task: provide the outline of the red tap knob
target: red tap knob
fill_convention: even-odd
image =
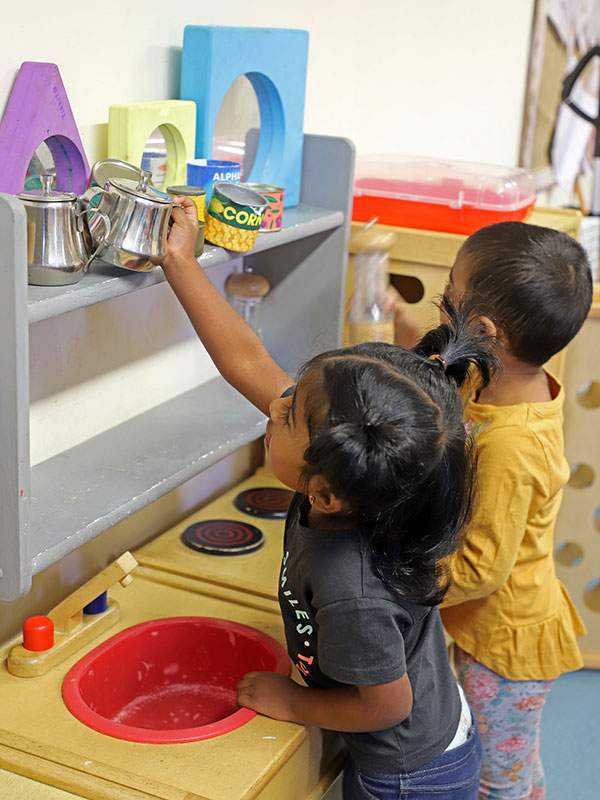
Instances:
[[[54,644],[54,622],[48,617],[39,615],[30,617],[25,620],[23,624],[23,647],[30,651],[35,651],[39,652],[48,650],[52,648]]]

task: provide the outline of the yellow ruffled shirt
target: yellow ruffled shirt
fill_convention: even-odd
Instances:
[[[466,420],[476,438],[478,454],[477,487],[473,511],[460,549],[450,561],[452,585],[442,605],[442,618],[447,631],[461,648],[490,669],[507,678],[515,680],[549,680],[583,665],[576,638],[587,632],[566,589],[556,576],[553,554],[555,525],[569,470],[565,457],[562,430],[564,395],[559,383],[549,376],[553,399],[549,401],[502,406],[480,404],[470,399],[466,409]]]

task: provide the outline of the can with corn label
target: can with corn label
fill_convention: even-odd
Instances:
[[[225,182],[215,184],[213,195],[208,208],[206,227],[206,239],[213,244],[237,252],[247,252],[253,248],[262,220],[263,214],[267,206],[267,201],[259,194],[243,186]]]
[[[284,189],[273,185],[252,183],[244,183],[242,185],[256,192],[266,200],[268,205],[263,216],[261,227],[261,232],[275,232],[282,229],[283,222],[284,200]]]

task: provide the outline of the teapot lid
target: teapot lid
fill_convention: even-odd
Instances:
[[[18,195],[19,199],[36,202],[71,202],[77,199],[77,195],[73,193],[69,192],[56,191],[52,189],[55,176],[50,173],[41,174],[42,188],[23,192]]]
[[[108,183],[119,190],[140,198],[167,205],[172,205],[172,200],[169,196],[155,188],[150,182],[151,172],[144,170],[140,170],[140,175],[139,180],[133,180],[124,178],[118,179],[113,178],[109,179]]]
[[[92,182],[101,187],[108,181],[112,179],[126,179],[139,182],[141,175],[141,168],[122,160],[106,158],[98,161],[93,165],[91,173],[92,177]]]

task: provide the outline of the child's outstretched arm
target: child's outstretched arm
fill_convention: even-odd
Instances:
[[[280,673],[247,673],[238,686],[238,703],[273,718],[305,725],[311,725],[342,732],[363,732],[383,730],[393,726],[404,720],[412,710],[412,688],[407,674],[392,682],[380,685],[321,689],[303,687]]]
[[[234,310],[209,280],[195,258],[194,251],[197,232],[196,207],[189,198],[178,198],[181,207],[173,210],[173,223],[167,240],[167,251],[162,263],[165,276],[187,314],[198,335],[223,377],[261,411],[268,415],[269,404],[283,393],[294,381],[289,375],[276,364],[257,335]]]

